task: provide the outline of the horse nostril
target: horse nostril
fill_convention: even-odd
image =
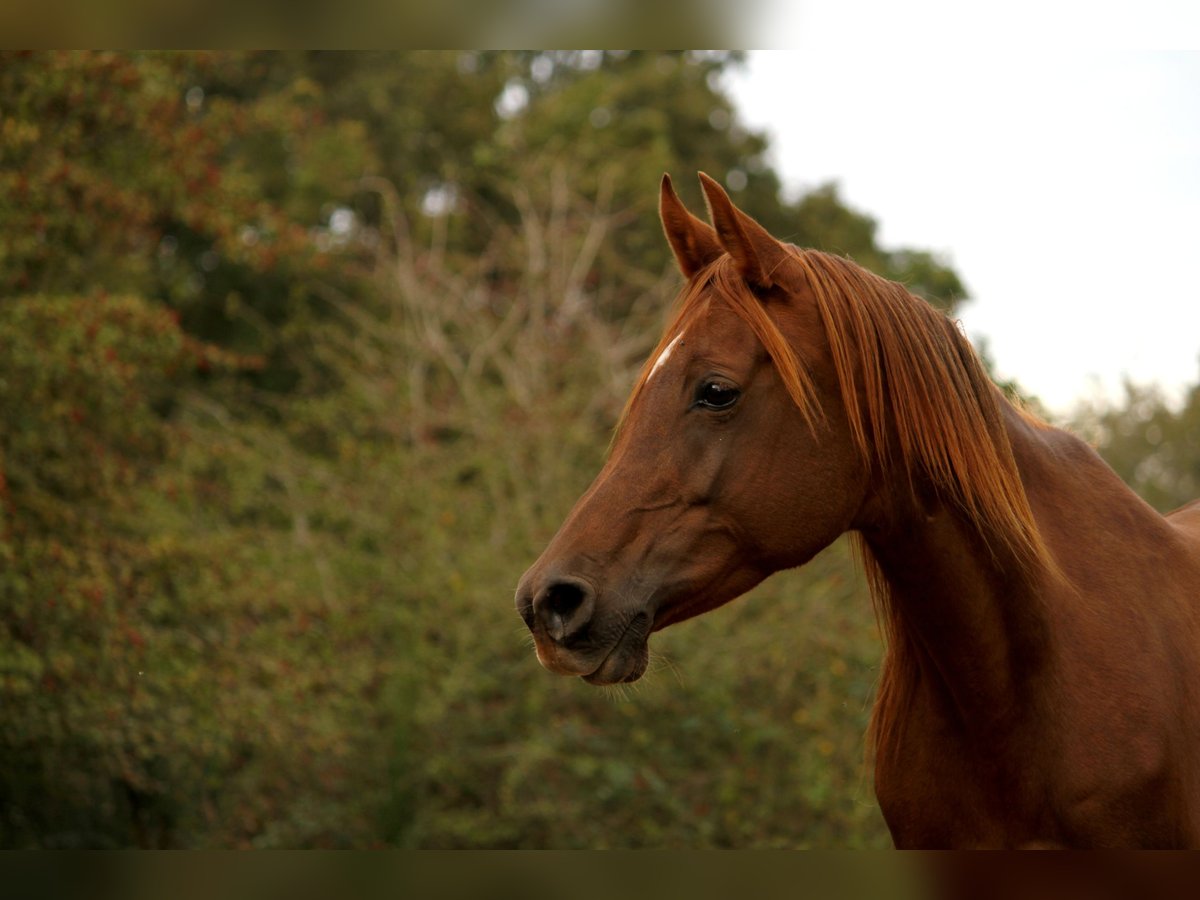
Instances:
[[[564,618],[570,617],[584,602],[585,596],[584,590],[580,585],[573,583],[560,583],[549,586],[543,601],[550,612]]]
[[[547,586],[534,601],[535,612],[542,621],[551,637],[559,642],[578,631],[590,620],[593,606],[593,592],[585,582],[572,579],[554,582]]]

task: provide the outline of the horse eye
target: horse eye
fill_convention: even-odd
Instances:
[[[740,391],[730,385],[714,381],[708,381],[702,385],[697,397],[697,404],[709,409],[720,410],[729,408],[736,402],[740,395]]]

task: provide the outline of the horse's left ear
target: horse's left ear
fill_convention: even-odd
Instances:
[[[661,183],[659,211],[664,231],[681,271],[687,279],[724,253],[713,228],[690,213],[674,191],[669,174],[664,174]]]
[[[767,289],[778,282],[777,269],[791,257],[787,249],[752,218],[737,208],[720,185],[704,173],[698,174],[707,202],[710,216],[721,244],[736,262],[743,276],[751,285]]]

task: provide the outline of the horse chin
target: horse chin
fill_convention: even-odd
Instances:
[[[634,617],[600,664],[592,673],[582,676],[585,681],[593,685],[607,685],[637,681],[645,672],[649,661],[648,638],[652,620],[648,614],[643,613]]]
[[[637,681],[645,673],[648,663],[649,653],[647,644],[644,640],[633,646],[627,646],[628,642],[623,641],[614,648],[595,671],[582,677],[587,683],[598,686]]]

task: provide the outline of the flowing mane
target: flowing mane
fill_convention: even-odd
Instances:
[[[991,382],[973,348],[952,321],[896,282],[884,279],[845,258],[788,245],[791,256],[799,262],[817,302],[832,353],[853,439],[865,462],[884,474],[899,473],[911,482],[920,475],[972,525],[995,558],[1002,552],[1024,569],[1052,571],[1054,567],[1035,522],[1001,417],[1001,404],[1007,402]],[[792,400],[812,428],[822,419],[810,376],[762,302],[750,291],[731,258],[724,254],[693,276],[680,294],[673,318],[637,379],[618,426],[618,432],[650,374],[654,361],[697,313],[714,289],[752,329],[770,356]],[[910,641],[892,604],[888,585],[859,535],[854,543],[867,573],[871,594],[887,642],[883,673],[870,731],[870,743],[877,747],[895,725],[903,703],[903,687],[915,662]]]

